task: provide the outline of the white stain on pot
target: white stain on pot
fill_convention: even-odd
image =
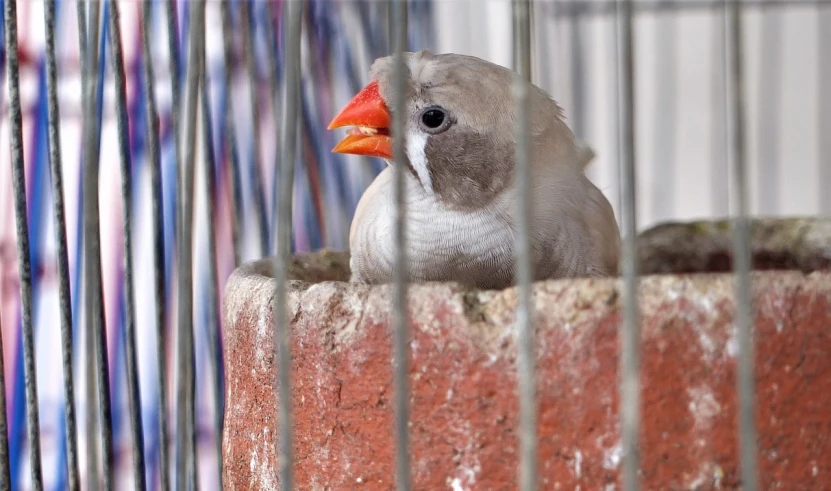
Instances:
[[[249,471],[253,474],[254,474],[259,466],[258,451],[257,453],[256,447],[251,453],[251,459],[249,465]]]
[[[253,447],[251,454],[251,459],[249,465],[249,469],[253,478],[252,486],[255,482],[259,489],[277,489],[277,478],[274,467],[268,464],[274,459],[265,454],[261,460],[260,455],[263,445],[271,445],[270,438],[266,437],[268,431],[266,427],[265,433],[257,436],[252,435]],[[268,451],[263,453],[269,453]]]
[[[604,450],[603,467],[608,470],[612,470],[617,468],[620,464],[622,456],[622,447],[620,443],[618,443],[611,448]]]
[[[448,427],[448,437],[453,443],[455,450],[453,458],[455,465],[455,472],[446,477],[446,483],[452,490],[473,490],[478,489],[477,484],[478,475],[481,471],[481,466],[478,456],[482,446],[479,438],[481,429],[473,427],[469,421],[458,421],[458,423]],[[446,396],[453,397],[452,387]]]
[[[713,418],[721,412],[721,407],[716,398],[710,386],[702,385],[696,387],[688,388],[687,392],[689,399],[688,408],[694,420],[694,425],[697,432],[709,432],[713,422]]]
[[[737,338],[738,330],[735,324],[731,324],[729,337],[726,344],[725,349],[728,356],[732,357],[736,357],[739,351]]]
[[[683,489],[700,489],[704,488],[711,489],[719,489],[724,475],[723,469],[717,464],[710,462],[704,462],[699,466],[698,471],[692,476],[685,476]]]
[[[477,464],[472,467],[468,466],[461,466],[457,468],[457,475],[449,479],[448,480],[448,484],[453,491],[467,491],[475,489],[476,477],[477,473],[482,469]]]
[[[712,362],[712,358],[716,351],[716,343],[709,334],[703,329],[699,328],[698,332],[699,344],[703,352],[706,359]]]
[[[256,361],[258,366],[264,366],[267,354],[266,348],[274,345],[267,337],[271,337],[273,326],[271,320],[271,302],[262,302],[259,309],[257,325]]]

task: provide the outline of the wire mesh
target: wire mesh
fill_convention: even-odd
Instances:
[[[190,2],[188,44],[188,66],[185,90],[186,94],[184,120],[179,123],[186,123],[182,135],[184,148],[179,168],[177,205],[179,205],[179,252],[180,270],[179,274],[177,352],[178,356],[177,413],[177,431],[176,488],[181,489],[191,486],[199,490],[199,478],[197,471],[195,388],[196,387],[193,303],[193,238],[195,145],[188,143],[196,141],[199,83],[202,76],[205,23],[204,11],[205,7],[203,0]]]
[[[164,205],[159,135],[158,108],[156,99],[155,72],[151,48],[152,2],[143,2],[141,17],[142,24],[141,41],[143,74],[146,85],[145,115],[151,178],[152,221],[153,235],[153,260],[155,321],[158,400],[158,442],[165,442],[159,446],[158,458],[160,474],[160,488],[164,491],[169,490],[169,461],[168,450],[169,430],[167,414],[167,396],[169,384],[164,356],[167,352],[168,339],[165,327],[167,310],[166,287],[164,275],[165,267]]]
[[[750,276],[751,260],[750,225],[748,217],[744,118],[745,112],[744,77],[742,61],[743,55],[742,24],[741,8],[737,0],[731,0],[727,17],[730,46],[728,76],[731,99],[730,124],[733,149],[732,158],[733,189],[737,205],[733,226],[734,242],[733,253],[736,278],[736,321],[739,347],[737,385],[739,404],[739,426],[742,487],[751,490],[758,490],[757,469],[757,438],[756,433],[753,330],[751,280]]]
[[[396,442],[396,487],[404,491],[412,490],[410,435],[410,391],[409,374],[410,352],[408,286],[409,268],[407,250],[407,169],[410,165],[403,138],[394,138],[393,143],[393,161],[394,239],[395,252],[393,270],[393,366],[395,398],[394,431]],[[408,25],[407,0],[393,0],[389,6],[389,34],[392,39],[393,72],[392,135],[404,135],[406,126],[408,76],[409,72],[405,59]]]
[[[623,479],[624,489],[634,490],[640,489],[638,471],[639,467],[640,389],[639,379],[640,335],[637,240],[635,165],[635,143],[634,78],[635,62],[633,52],[632,1],[620,0],[616,21],[618,53],[618,70],[620,153],[620,173],[622,212],[621,218],[622,226],[621,270],[623,278],[622,298],[623,302],[623,320],[620,331],[621,345],[620,368],[621,377],[620,386],[620,412],[623,455]]]
[[[516,45],[516,68],[517,76],[513,86],[517,109],[516,142],[516,182],[518,199],[516,233],[516,250],[518,297],[517,301],[518,391],[520,401],[520,458],[519,481],[520,489],[528,491],[538,488],[537,471],[536,382],[534,371],[536,352],[534,348],[534,320],[532,314],[532,288],[533,276],[532,269],[531,238],[535,232],[531,229],[532,188],[529,85],[531,80],[531,2],[521,0],[513,2],[513,26]]]
[[[132,158],[129,146],[129,133],[126,100],[126,84],[120,20],[120,8],[118,2],[113,2],[110,7],[108,16],[110,49],[116,94],[116,110],[117,114],[119,153],[121,168],[121,189],[123,213],[124,243],[124,283],[126,366],[128,390],[129,415],[131,420],[132,440],[133,473],[136,487],[140,489],[146,489],[144,457],[144,440],[138,377],[136,340],[133,253],[133,215]]]
[[[329,155],[333,137],[321,129],[343,99],[359,88],[372,59],[387,53],[432,46],[431,26],[448,25],[435,14],[441,2],[328,2],[76,1],[76,24],[67,21],[71,2],[23,2],[23,17],[15,0],[5,0],[3,60],[8,96],[9,179],[0,180],[11,192],[0,196],[0,211],[14,210],[15,230],[0,238],[13,235],[18,259],[2,264],[18,267],[19,293],[2,289],[4,310],[0,318],[0,410],[9,414],[8,427],[0,424],[0,489],[50,487],[80,489],[84,480],[113,490],[129,479],[137,487],[221,487],[223,396],[221,286],[233,267],[269,251],[276,253],[275,333],[279,354],[281,481],[292,488],[291,380],[285,277],[290,253],[327,246],[343,248],[359,193],[380,169],[378,162],[346,167],[344,157]],[[778,47],[785,10],[817,9],[817,133],[823,136],[831,126],[830,1],[576,1],[534,2],[514,0],[503,27],[515,26],[516,45],[505,43],[524,81],[546,69],[563,71],[561,79],[546,72],[540,78],[570,89],[577,136],[591,139],[601,118],[591,106],[598,76],[584,55],[603,55],[593,31],[617,29],[612,48],[619,51],[615,142],[621,146],[605,167],[620,172],[619,214],[624,225],[621,421],[625,489],[638,488],[638,320],[636,233],[651,217],[675,214],[682,166],[670,166],[652,175],[656,183],[645,193],[636,193],[642,168],[635,163],[636,125],[648,116],[639,110],[638,16],[709,11],[717,23],[710,46],[716,83],[711,95],[711,172],[700,179],[709,183],[715,213],[728,212],[725,155],[730,148],[732,196],[736,198],[735,243],[742,471],[746,489],[757,488],[748,222],[754,190],[759,209],[776,213],[784,204],[777,175],[786,142],[781,136],[785,103],[771,104],[754,132],[745,121],[752,106],[787,96],[785,81],[773,77],[786,53],[764,60],[755,76],[742,62],[750,57],[742,47],[741,12],[764,9],[760,46]],[[395,422],[398,488],[410,489],[409,384],[405,175],[396,171],[394,318]],[[527,220],[519,220],[517,238],[519,397],[522,407],[521,488],[536,489],[533,313]],[[675,160],[684,144],[678,136],[684,106],[657,103],[652,121],[669,120],[672,124],[655,124],[655,159]],[[60,397],[37,387],[44,361],[44,326],[60,326]],[[528,187],[527,94],[518,84],[517,180]],[[685,39],[666,18],[657,33],[658,59],[673,58]],[[17,26],[35,7],[44,9],[44,51],[40,62],[30,34]],[[682,76],[673,69],[658,76],[658,99],[665,102],[681,92]],[[829,180],[828,166],[817,165],[816,210],[831,213],[831,203],[821,184]],[[44,312],[52,300],[41,272],[53,258],[57,269],[54,319]],[[27,150],[28,125],[45,125],[46,154]],[[542,50],[570,51],[570,64],[539,67]],[[80,78],[76,105],[62,85],[76,70]],[[828,162],[828,138],[816,138],[816,162]],[[61,436],[46,460],[41,454],[48,433]],[[42,85],[27,93],[23,81],[41,77],[32,67],[42,67]],[[170,387],[169,360],[176,361],[176,387]],[[396,162],[407,159],[403,144],[395,143]],[[51,222],[38,214],[52,200]],[[43,92],[43,116],[31,108]],[[743,86],[756,83],[755,97],[745,96]],[[751,169],[751,148],[757,148],[759,164]],[[172,435],[176,448],[172,464],[167,445]],[[99,184],[119,180],[115,193]],[[403,87],[403,67],[397,64],[398,88]],[[61,122],[81,118],[80,130]],[[170,409],[170,389],[176,389],[175,410]],[[52,228],[54,247],[41,233]],[[521,199],[522,216],[527,219],[529,203]],[[141,258],[153,261],[151,269],[138,266]],[[69,158],[74,137],[78,159]],[[652,196],[649,206],[641,206],[642,195]],[[167,35],[167,47],[153,41]]]
[[[57,93],[57,68],[55,44],[55,29],[56,6],[53,2],[47,2],[44,9],[44,24],[46,36],[46,57],[49,124],[49,157],[53,190],[55,233],[57,248],[57,261],[59,281],[62,368],[64,380],[65,416],[68,477],[70,490],[80,490],[80,478],[78,461],[76,418],[75,407],[72,338],[73,331],[68,253],[63,186],[63,175],[60,130],[60,116]],[[5,402],[1,413],[5,415]],[[4,427],[3,436],[7,434]]]
[[[35,359],[32,280],[28,222],[23,144],[22,117],[20,97],[20,83],[18,49],[17,8],[17,0],[10,0],[5,3],[4,16],[5,39],[10,110],[10,123],[15,216],[20,274],[20,298],[22,313],[22,323],[26,400],[26,427],[30,451],[32,485],[38,489],[42,488],[42,479],[39,414],[37,395],[37,381]]]
[[[282,121],[282,140],[283,158],[279,165],[280,174],[279,205],[275,213],[276,278],[275,311],[275,344],[278,348],[279,422],[279,430],[280,482],[284,489],[293,489],[294,480],[292,471],[294,462],[291,409],[292,405],[291,364],[289,321],[287,309],[287,284],[290,255],[292,187],[294,180],[294,170],[297,160],[297,127],[293,122],[297,120],[300,95],[300,33],[303,3],[289,1],[284,5],[287,12],[286,52],[285,61],[286,66]]]

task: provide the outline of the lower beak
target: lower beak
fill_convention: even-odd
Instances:
[[[357,127],[335,146],[332,151],[339,153],[379,157],[387,159],[392,159],[392,141],[389,131],[391,117],[386,105],[380,94],[377,81],[373,81],[361,90],[341,111],[328,126],[329,130],[341,127],[350,126]]]

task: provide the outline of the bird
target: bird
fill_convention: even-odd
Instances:
[[[428,50],[403,52],[406,82],[404,135],[392,133],[394,55],[378,58],[370,66],[368,83],[333,118],[327,129],[351,127],[344,138],[333,148],[332,152],[382,158],[388,163],[360,197],[349,231],[350,282],[374,285],[392,282],[395,260],[395,212],[393,172],[393,138],[404,138],[405,155],[407,280],[411,282],[452,282],[484,290],[500,290],[515,285],[518,193],[515,180],[517,111],[512,86],[517,72],[477,57],[454,53],[433,53]],[[578,139],[567,125],[561,106],[544,90],[530,83],[529,93],[530,161],[532,176],[530,238],[533,280],[615,276],[619,274],[620,234],[613,208],[600,189],[583,172],[595,155],[591,147]]]

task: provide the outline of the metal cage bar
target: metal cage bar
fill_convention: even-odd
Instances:
[[[531,252],[531,239],[533,232],[531,228],[532,186],[530,126],[530,87],[532,74],[531,57],[531,2],[527,0],[513,0],[513,21],[517,74],[512,87],[517,111],[516,140],[516,166],[515,175],[518,199],[515,253],[516,257],[517,309],[516,318],[517,328],[517,372],[518,380],[520,449],[519,480],[520,489],[528,491],[537,489],[536,386],[534,372],[536,353],[534,342],[534,324],[532,306],[532,285],[533,279]]]
[[[12,172],[17,244],[19,262],[21,315],[24,357],[24,367],[26,407],[26,426],[31,464],[31,472],[32,484],[35,489],[43,489],[42,474],[39,415],[34,337],[32,281],[26,184],[23,144],[18,48],[17,13],[17,0],[6,0],[4,14],[5,45],[7,49],[7,82],[9,93],[9,109]]]
[[[5,374],[5,360],[3,348],[2,323],[0,321],[0,410],[3,417],[0,417],[0,491],[11,491],[11,477],[9,448],[8,427],[6,415],[7,411]]]
[[[86,68],[89,72],[86,89],[86,109],[89,119],[83,137],[88,138],[84,152],[85,158],[83,174],[85,235],[85,290],[89,284],[86,299],[87,316],[96,315],[88,324],[88,345],[94,353],[95,362],[89,366],[94,368],[95,377],[88,377],[88,392],[98,408],[97,418],[91,418],[100,433],[102,460],[101,475],[104,489],[113,490],[113,471],[114,461],[110,375],[107,334],[107,326],[104,308],[103,285],[101,261],[99,202],[100,151],[102,123],[103,87],[105,67],[106,43],[102,33],[106,28],[105,16],[109,3],[103,5],[104,13],[102,17],[102,1],[88,0],[89,12]],[[96,466],[96,475],[98,462],[91,462],[89,467]],[[98,485],[97,476],[94,488]]]
[[[280,119],[283,115],[281,111],[281,89],[277,63],[267,63],[266,79],[269,91],[272,113],[274,117],[275,124],[287,124],[284,120]],[[272,250],[276,250],[275,243],[277,232],[274,228],[278,222],[276,218],[279,208],[278,204],[281,174],[278,170],[272,174],[272,180],[270,184],[271,193],[270,208],[272,212],[272,229],[269,238]],[[263,37],[266,45],[275,49],[279,45],[276,29],[269,18],[263,25]],[[279,144],[275,150],[274,169],[281,169],[280,163],[283,156],[281,151],[284,141],[278,141]],[[276,5],[271,2],[266,2],[262,9],[267,16],[274,16]],[[289,11],[288,6],[284,4],[284,13],[287,19],[289,14],[294,13]],[[295,150],[296,154],[302,159],[302,152]],[[302,23],[302,11],[297,21]],[[302,90],[299,86],[296,93],[301,94]],[[293,25],[287,27],[286,31],[293,29]],[[301,66],[298,60],[297,65],[299,71]],[[301,105],[301,101],[297,99],[296,104]],[[291,46],[285,46],[287,50]],[[299,109],[298,115],[302,113]],[[294,174],[292,172],[292,183]]]
[[[221,439],[223,423],[222,418],[223,399],[220,390],[222,384],[219,363],[215,355],[218,351],[218,341],[220,337],[220,317],[218,311],[218,275],[216,261],[216,244],[214,219],[216,215],[214,201],[216,184],[215,169],[216,162],[213,145],[211,115],[211,109],[209,101],[209,90],[207,78],[207,66],[205,50],[201,51],[203,69],[200,74],[200,105],[202,112],[202,116],[205,156],[203,160],[203,172],[205,201],[204,205],[208,215],[207,225],[208,275],[209,282],[207,307],[208,313],[207,343],[209,350],[208,362],[210,375],[214,390],[214,414],[213,427],[216,435],[215,450],[217,461],[217,482],[222,490],[222,454]]]
[[[48,103],[49,147],[49,156],[52,182],[53,208],[57,249],[57,264],[59,279],[59,300],[62,362],[65,405],[65,421],[66,429],[65,442],[67,449],[67,469],[69,490],[80,490],[80,478],[78,460],[72,341],[73,326],[72,319],[68,253],[66,231],[60,128],[60,116],[57,91],[57,68],[55,44],[56,20],[56,3],[48,0],[44,6],[44,15]]]
[[[620,411],[624,489],[631,490],[640,489],[638,472],[640,463],[639,438],[640,420],[640,385],[639,381],[640,349],[640,326],[637,242],[637,202],[635,168],[634,63],[632,25],[633,2],[629,0],[619,0],[616,20],[618,77],[620,170],[622,239],[621,258],[623,319],[620,329],[621,348],[620,361]]]
[[[589,17],[599,15],[615,15],[617,11],[617,4],[620,0],[545,0],[540,3],[556,10],[560,15],[572,17]],[[647,0],[643,1],[633,2],[633,12],[642,13],[656,13],[703,10],[723,10],[726,0]],[[787,7],[804,7],[831,4],[831,0],[741,0],[742,8],[772,9]]]
[[[256,206],[254,211],[259,230],[261,255],[265,255],[269,249],[269,238],[263,181],[261,177],[262,173],[261,128],[261,112],[258,86],[259,78],[259,72],[254,53],[255,35],[253,28],[254,21],[250,8],[251,1],[239,1],[240,26],[243,48],[243,60],[248,71],[249,83],[249,96],[251,112],[252,130],[252,135],[251,175]],[[289,4],[293,0],[288,0]]]
[[[145,1],[142,5],[142,30],[141,34],[143,70],[146,87],[145,109],[146,113],[148,149],[150,163],[153,236],[153,260],[156,342],[158,398],[159,478],[161,491],[169,490],[169,453],[168,392],[169,382],[165,360],[168,346],[167,313],[167,290],[165,282],[165,262],[164,253],[165,249],[163,229],[164,223],[164,208],[161,171],[161,162],[158,113],[155,84],[155,73],[151,49],[151,36],[152,10],[153,2]]]
[[[231,189],[233,196],[232,203],[233,209],[232,232],[234,259],[235,267],[241,263],[241,249],[243,241],[243,218],[240,205],[243,201],[239,171],[236,131],[234,120],[234,105],[230,103],[230,89],[232,85],[232,71],[236,62],[233,39],[233,27],[230,9],[230,2],[220,2],[220,11],[223,39],[223,47],[224,61],[223,74],[224,96],[223,104],[225,112],[222,122],[225,138],[224,144],[231,163],[230,168]]]
[[[298,154],[298,136],[296,123],[299,113],[300,93],[301,22],[304,2],[289,0],[284,5],[287,26],[285,50],[286,75],[283,93],[283,108],[281,128],[283,154],[279,167],[278,207],[273,213],[276,220],[274,236],[276,259],[275,269],[276,289],[274,300],[275,332],[274,342],[278,353],[277,377],[279,388],[278,402],[279,408],[279,456],[281,487],[288,490],[293,489],[294,483],[293,466],[294,462],[293,447],[290,331],[287,302],[288,269],[291,250],[292,198],[295,166]]]
[[[110,52],[113,70],[118,131],[118,141],[121,171],[121,192],[123,212],[124,254],[124,291],[125,313],[125,359],[128,389],[128,404],[132,432],[131,436],[133,468],[136,489],[146,489],[143,425],[138,375],[135,324],[135,303],[133,261],[133,195],[132,177],[133,169],[129,138],[125,73],[121,34],[119,1],[113,1],[110,7],[108,19],[109,23]]]
[[[218,276],[214,225],[217,160],[214,149],[205,48],[205,1],[189,1],[187,72],[182,86],[177,0],[166,1],[176,172],[176,246],[178,250],[176,460],[172,470],[169,463],[167,405],[168,376],[164,361],[167,349],[165,278],[161,146],[151,47],[152,1],[142,4],[142,67],[147,86],[146,111],[151,181],[159,400],[159,461],[162,489],[169,489],[170,472],[174,472],[176,489],[198,488],[193,262],[196,142],[201,121],[205,146],[204,172],[209,220],[209,351],[219,352]],[[123,214],[126,324],[125,353],[135,488],[147,488],[137,354],[133,252],[133,158],[129,145],[125,62],[121,37],[119,2],[77,1],[83,108],[83,285],[88,347],[95,353],[88,369],[88,428],[87,477],[96,489],[101,478],[106,489],[115,488],[112,416],[106,323],[103,300],[98,188],[105,39],[109,42],[118,129]],[[619,113],[619,159],[623,223],[621,355],[619,396],[624,489],[639,489],[640,369],[640,317],[638,296],[635,81],[633,13],[666,4],[658,1],[642,7],[631,0],[615,0],[607,2],[556,2],[561,15],[598,12],[615,14]],[[738,342],[737,381],[742,487],[751,491],[759,488],[755,411],[753,313],[747,171],[742,15],[744,4],[782,6],[782,1],[721,1],[676,3],[724,9],[724,71],[733,196],[735,200],[733,251]],[[293,187],[299,154],[297,121],[301,112],[301,47],[305,1],[291,0],[283,3],[284,32],[266,29],[267,43],[277,45],[282,33],[286,65],[280,106],[276,68],[269,68],[269,83],[275,120],[280,116],[280,154],[273,210],[275,293],[273,307],[278,364],[275,376],[278,382],[280,480],[283,489],[294,489],[290,324],[288,316],[288,280],[291,255]],[[533,295],[530,109],[532,0],[512,0],[516,75],[513,87],[517,112],[515,176],[519,198],[515,259],[517,294],[516,318],[520,456],[518,476],[521,490],[538,488]],[[24,158],[16,0],[5,0],[4,24],[10,109],[11,164],[18,254],[20,259],[20,298],[25,380],[26,425],[33,488],[43,488],[33,314],[33,290]],[[58,256],[61,346],[69,489],[81,489],[73,372],[73,328],[64,202],[57,79],[55,1],[48,0],[44,11],[48,100],[49,152]],[[392,292],[392,330],[397,488],[412,489],[411,469],[408,288],[406,151],[404,138],[394,138],[395,259]],[[223,34],[225,103],[221,124],[225,132],[225,150],[232,155],[234,266],[241,262],[242,215],[233,111],[228,93],[234,61],[230,2],[220,5]],[[406,102],[408,1],[389,0],[388,23],[394,63],[393,134],[404,134]],[[250,80],[255,174],[260,174],[258,82],[251,8],[245,0],[240,7],[244,63]],[[222,484],[220,365],[211,359],[211,381],[215,386],[218,480]],[[0,489],[12,488],[6,420],[0,420]],[[262,244],[267,251],[268,234],[261,179],[253,179]],[[819,84],[830,78],[829,50],[820,41]],[[827,89],[821,91],[820,129],[831,126],[828,115],[831,98]],[[2,334],[0,329],[0,410],[6,411]],[[828,10],[820,16],[820,40],[829,39]],[[831,153],[827,141],[820,141],[820,159]],[[103,457],[100,473],[97,445],[99,438]],[[828,210],[828,198],[821,192],[822,208]],[[810,4],[828,5],[822,0]]]
[[[409,426],[410,414],[409,345],[408,271],[406,218],[407,214],[407,199],[406,170],[410,165],[403,138],[393,138],[393,156],[395,164],[391,167],[393,172],[394,228],[394,245],[396,249],[393,268],[393,330],[392,334],[393,350],[393,369],[395,400],[394,423],[394,433],[396,441],[396,482],[398,490],[409,491],[412,487],[410,465],[411,456]],[[407,50],[408,14],[408,0],[391,0],[388,12],[388,34],[392,44],[393,70],[392,135],[404,135],[406,126],[405,113],[406,109],[407,69],[404,57]]]
[[[737,387],[739,406],[739,434],[742,487],[750,491],[758,489],[756,452],[757,448],[755,409],[753,325],[751,282],[750,274],[751,264],[750,224],[748,217],[748,204],[746,166],[744,74],[743,70],[742,9],[739,0],[729,0],[727,20],[729,54],[728,83],[731,105],[729,114],[730,130],[732,138],[732,189],[736,205],[736,211],[733,221],[733,259],[736,278],[736,308],[735,321],[738,332]]]
[[[180,376],[178,388],[177,419],[177,429],[181,442],[177,449],[177,472],[176,489],[185,489],[189,485],[199,490],[199,484],[196,460],[195,381],[194,328],[193,319],[193,218],[195,146],[189,143],[185,146],[177,180],[180,228],[179,243],[179,294],[178,311],[179,329],[177,337]],[[201,52],[204,48],[205,10],[204,0],[194,0],[190,5],[189,15],[188,66],[186,80],[185,121],[183,142],[192,142],[196,139],[199,83],[203,69]]]
[[[85,356],[94,355],[93,362],[85,365],[87,403],[86,409],[88,447],[87,470],[88,478],[96,489],[100,481],[98,445],[96,434],[100,432],[101,450],[104,454],[103,471],[105,486],[109,481],[112,459],[111,411],[109,404],[109,380],[107,371],[99,368],[106,365],[106,353],[103,349],[106,325],[104,313],[100,258],[100,235],[98,210],[98,165],[100,138],[100,112],[96,110],[101,84],[99,69],[100,2],[76,0],[79,36],[79,49],[81,61],[83,118],[83,165],[82,174],[83,200],[83,241],[84,246],[83,275],[84,310],[86,315],[85,338]],[[101,383],[100,378],[104,378],[106,383]],[[102,398],[101,393],[107,396]]]

